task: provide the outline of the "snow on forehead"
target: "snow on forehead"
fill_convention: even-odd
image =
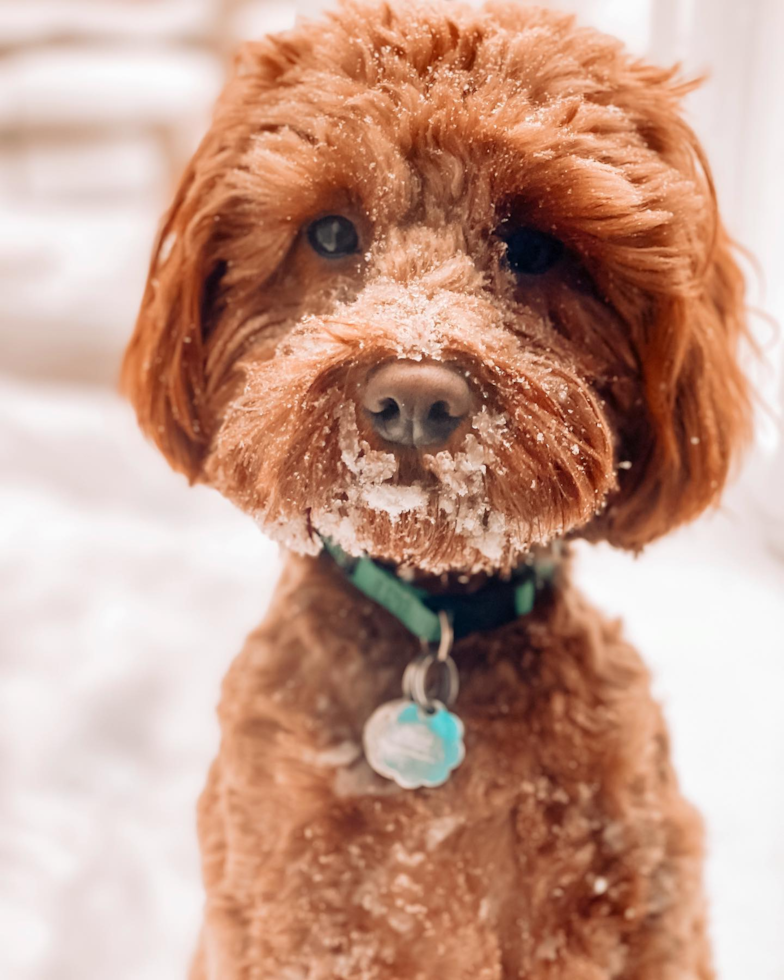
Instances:
[[[480,312],[474,309],[469,298],[461,297],[462,303],[455,303],[455,293],[447,289],[428,289],[417,283],[411,283],[401,290],[399,282],[381,277],[365,290],[364,298],[371,317],[379,325],[386,325],[394,333],[397,356],[415,360],[426,358],[440,359],[454,335],[456,327],[462,318],[466,325],[482,318]],[[337,305],[335,312],[337,318],[344,316],[354,319],[357,313],[356,304],[352,302]],[[315,317],[306,317],[303,323],[320,321]]]

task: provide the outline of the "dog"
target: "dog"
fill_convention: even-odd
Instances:
[[[702,833],[699,817],[678,791],[664,723],[639,656],[570,583],[569,542],[581,538],[635,551],[714,505],[750,430],[750,396],[737,354],[746,334],[743,279],[719,216],[708,163],[680,108],[693,83],[627,54],[619,43],[552,11],[502,3],[475,9],[441,0],[343,4],[333,13],[242,48],[206,136],[186,169],[160,233],[122,380],[143,428],[176,470],[225,494],[283,546],[288,558],[269,613],[227,673],[220,703],[221,744],[198,808],[206,909],[192,980],[508,980],[705,980],[713,976],[701,879]]]

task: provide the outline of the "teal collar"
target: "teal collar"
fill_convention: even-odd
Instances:
[[[473,633],[492,630],[531,612],[539,592],[553,581],[557,566],[557,556],[541,558],[532,563],[519,566],[508,580],[494,578],[474,593],[432,594],[407,582],[368,557],[352,558],[333,542],[323,537],[324,548],[358,590],[392,614],[413,634],[428,643],[437,644],[441,639],[441,620],[438,613],[447,613],[456,640]]]

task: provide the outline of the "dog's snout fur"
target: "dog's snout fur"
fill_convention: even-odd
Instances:
[[[362,403],[377,433],[388,442],[405,446],[439,446],[444,444],[467,416],[472,406],[472,396],[465,374],[452,366],[408,360],[399,360],[382,366],[370,375],[363,392]]]

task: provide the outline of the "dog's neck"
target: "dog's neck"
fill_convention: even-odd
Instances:
[[[506,575],[450,573],[436,576],[407,569],[398,569],[394,564],[365,557],[353,559],[332,542],[324,538],[325,559],[338,566],[350,583],[366,596],[393,615],[412,633],[424,642],[438,642],[446,626],[442,618],[446,616],[457,639],[472,633],[489,631],[530,613],[542,594],[551,588],[563,565],[563,548],[560,542],[532,550],[513,572]]]

